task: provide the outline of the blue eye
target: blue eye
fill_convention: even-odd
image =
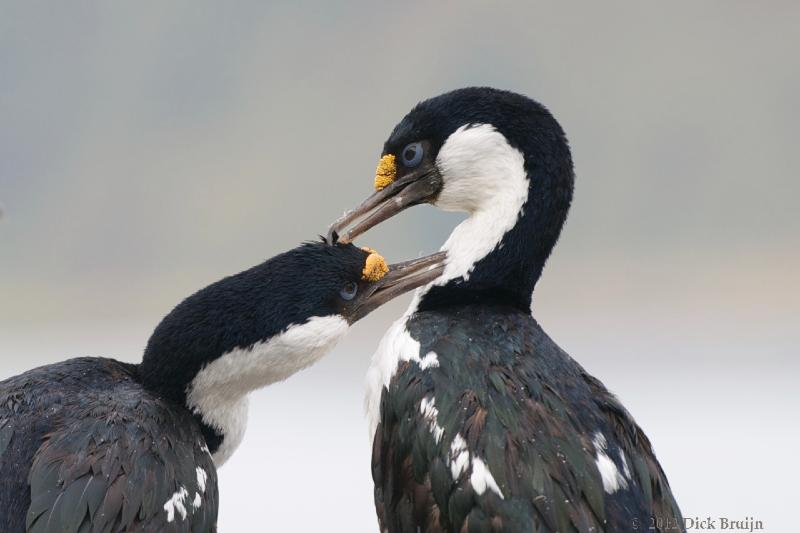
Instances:
[[[349,301],[353,299],[356,295],[358,290],[358,285],[354,282],[348,282],[340,291],[340,297],[345,300]]]
[[[415,142],[407,145],[401,152],[401,160],[404,166],[408,168],[415,167],[421,163],[424,154],[424,150],[421,143]]]

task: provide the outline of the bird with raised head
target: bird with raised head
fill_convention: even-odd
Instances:
[[[162,532],[216,532],[218,497],[216,468],[222,465],[241,443],[247,419],[247,395],[251,391],[287,378],[317,361],[343,337],[350,325],[392,298],[436,278],[442,271],[442,253],[390,266],[376,252],[346,244],[307,243],[242,272],[215,282],[182,301],[159,323],[148,342],[140,365],[110,359],[82,357],[40,367],[0,382],[0,530],[5,533]]]
[[[372,468],[375,504],[382,532],[567,532],[627,531],[651,526],[656,530],[683,531],[681,514],[646,435],[615,396],[565,352],[544,331],[531,314],[534,289],[565,222],[572,198],[574,175],[570,150],[562,127],[542,105],[520,94],[488,88],[465,88],[420,102],[396,125],[385,143],[375,179],[375,193],[332,225],[328,234],[347,243],[368,229],[413,205],[428,203],[445,210],[467,212],[467,218],[455,228],[443,246],[447,257],[442,275],[419,289],[406,313],[385,333],[369,369],[367,399],[373,443]]]

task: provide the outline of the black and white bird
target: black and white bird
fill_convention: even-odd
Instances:
[[[385,143],[375,182],[377,192],[332,225],[329,232],[346,242],[409,206],[424,203],[469,214],[441,248],[448,253],[443,275],[418,291],[407,312],[386,332],[369,369],[367,405],[372,424],[374,497],[382,532],[484,532],[627,531],[637,529],[683,530],[681,514],[646,435],[614,395],[570,357],[542,329],[532,315],[532,292],[563,227],[572,199],[574,176],[570,150],[562,128],[544,107],[523,95],[489,88],[465,88],[421,102],[398,123]]]
[[[216,468],[224,463],[242,441],[247,417],[247,393],[287,377],[317,361],[341,339],[351,324],[390,299],[435,278],[442,272],[441,254],[388,267],[379,254],[344,244],[330,245],[319,242],[306,244],[209,286],[184,300],[162,320],[151,336],[139,366],[102,358],[79,358],[37,368],[0,382],[0,531],[5,533],[32,532],[215,532],[218,504]]]

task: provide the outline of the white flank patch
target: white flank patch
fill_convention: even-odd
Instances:
[[[200,492],[205,493],[206,489],[207,474],[205,470],[200,467],[196,467],[196,474],[197,484],[200,490]]]
[[[488,489],[497,494],[503,500],[504,495],[493,477],[488,467],[482,459],[473,454],[471,462],[466,442],[460,434],[456,434],[450,446],[448,462],[452,477],[456,481],[471,465],[470,483],[477,494],[482,495]],[[438,410],[435,404],[435,397],[424,397],[420,403],[420,412],[427,422],[430,430],[437,444],[441,441],[444,435],[444,430],[438,423]]]
[[[201,496],[199,492],[197,492],[196,491],[194,501],[193,499],[192,505],[194,509],[198,509],[201,505],[202,504],[202,500]]]
[[[524,165],[524,156],[520,151],[510,145],[504,136],[488,123],[461,127],[449,136],[437,155],[436,163],[443,180],[443,187],[434,205],[444,210],[468,212],[470,216],[455,228],[441,249],[448,253],[445,271],[433,284],[442,285],[449,280],[460,277],[469,278],[469,274],[475,263],[486,256],[499,245],[504,235],[515,226],[522,212],[522,208],[528,197],[529,181]]]
[[[444,430],[438,423],[438,410],[435,405],[435,398],[431,396],[431,399],[423,398],[420,404],[420,409],[421,413],[428,423],[430,431],[434,437],[435,442],[438,444],[441,440],[444,434]]]
[[[175,518],[175,511],[177,510],[181,517],[181,520],[186,520],[187,512],[184,502],[188,494],[187,490],[182,485],[179,490],[174,493],[165,503],[163,507],[167,514],[167,522],[172,522]]]
[[[627,488],[627,482],[615,464],[606,453],[607,442],[605,436],[598,431],[593,438],[593,444],[596,450],[596,465],[601,476],[604,489],[607,493],[612,494],[621,488]]]
[[[451,443],[450,450],[450,462],[451,474],[454,480],[459,478],[469,465],[470,454],[467,448],[466,443],[462,436],[458,432]]]
[[[629,480],[631,479],[631,475],[629,467],[626,456],[622,448],[619,448],[619,451],[621,459],[623,466],[623,473],[625,478]]]
[[[481,495],[485,492],[487,488],[498,495],[503,500],[504,496],[492,475],[489,469],[483,460],[476,456],[472,459],[472,473],[470,479],[470,481],[474,491],[479,495]]]
[[[304,323],[290,326],[283,332],[264,342],[260,342],[248,347],[234,349],[208,364],[199,372],[187,389],[187,405],[194,412],[200,415],[204,422],[224,435],[222,445],[213,456],[216,465],[221,466],[231,455],[242,441],[247,420],[247,393],[278,381],[283,380],[314,363],[331,350],[346,333],[350,325],[341,317],[337,316],[313,317]]]
[[[438,356],[434,351],[430,351],[420,360],[419,364],[420,368],[424,370],[430,368],[439,366]]]

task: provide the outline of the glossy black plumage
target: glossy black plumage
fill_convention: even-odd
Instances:
[[[481,87],[456,90],[421,102],[399,122],[384,145],[383,154],[398,155],[410,142],[429,147],[418,169],[397,168],[398,182],[404,175],[439,176],[445,191],[448,179],[460,180],[462,191],[471,173],[456,176],[439,166],[438,153],[458,131],[486,124],[523,157],[523,168],[484,176],[497,181],[490,187],[503,188],[502,181],[524,173],[529,189],[522,205],[508,204],[519,215],[485,255],[472,259],[466,274],[440,280],[423,290],[404,320],[405,331],[394,329],[388,334],[400,336],[382,345],[390,352],[377,354],[397,366],[380,394],[379,421],[373,443],[372,469],[377,511],[382,532],[614,532],[649,528],[662,531],[684,531],[681,515],[648,440],[621,403],[546,335],[532,316],[533,291],[564,224],[572,199],[574,176],[569,146],[561,126],[544,107],[523,95]],[[473,152],[463,155],[465,161],[506,156],[507,151],[492,152],[489,146],[486,154]],[[498,206],[490,201],[478,207],[465,200],[463,211],[490,213]],[[473,252],[462,233],[462,250],[446,246],[450,258]],[[437,195],[403,201],[437,203]]]
[[[186,402],[187,386],[204,365],[237,347],[247,347],[280,333],[292,324],[303,324],[309,317],[349,313],[348,304],[339,297],[339,289],[348,281],[359,281],[367,253],[352,245],[327,246],[323,241],[304,244],[239,273],[227,277],[199,290],[181,302],[157,325],[146,346],[139,372],[147,387],[181,406]],[[225,437],[197,417],[212,453],[216,452]]]
[[[0,382],[0,533],[174,532],[206,533],[216,531],[218,504],[216,468],[212,456],[226,437],[204,423],[203,413],[186,404],[186,394],[199,370],[231,350],[269,339],[293,325],[301,325],[314,316],[334,316],[349,320],[358,315],[363,298],[342,299],[341,286],[352,283],[365,289],[362,273],[368,253],[352,245],[315,243],[303,245],[208,286],[183,301],[163,319],[150,338],[140,366],[102,358],[79,358],[37,368]]]
[[[516,93],[483,87],[470,87],[453,91],[421,102],[411,110],[395,128],[384,145],[383,153],[398,153],[406,144],[424,139],[431,145],[426,157],[432,164],[446,139],[460,127],[479,124],[490,124],[505,137],[512,146],[524,154],[524,167],[530,181],[530,190],[522,215],[503,241],[503,246],[499,246],[475,265],[467,280],[459,279],[444,285],[431,287],[420,306],[424,308],[461,303],[507,303],[527,310],[530,306],[532,291],[559,236],[572,199],[574,176],[571,155],[564,131],[548,110],[537,102]],[[399,165],[398,179],[410,170]],[[506,177],[499,175],[495,178],[501,182]]]
[[[0,485],[0,530],[6,533],[29,532],[187,531],[200,532],[215,531],[218,506],[216,471],[199,427],[187,409],[166,402],[143,387],[138,378],[135,366],[108,359],[80,358],[31,370],[0,383],[0,471],[3,481]],[[168,523],[164,505],[181,487],[187,491],[183,504],[188,516],[182,521],[177,508],[173,521]],[[199,486],[197,468],[201,468],[206,478],[204,487]],[[193,506],[196,494],[200,497],[200,506]]]
[[[680,520],[680,513],[647,438],[617,399],[549,338],[530,315],[510,307],[476,305],[416,313],[407,324],[409,335],[420,343],[420,357],[434,351],[440,364],[423,370],[414,362],[402,362],[381,402],[381,419],[373,445],[373,472],[376,506],[383,531],[629,531],[636,524],[649,525],[651,516]],[[469,472],[455,479],[451,474],[453,436],[461,435],[471,456],[484,460],[504,498],[488,489],[479,496],[471,486]],[[610,494],[605,491],[596,464],[597,450],[593,441],[602,433],[607,444],[605,451],[621,473],[625,471],[620,452],[625,454],[631,476],[624,486]],[[438,443],[422,401],[435,401],[436,423],[444,430]]]

